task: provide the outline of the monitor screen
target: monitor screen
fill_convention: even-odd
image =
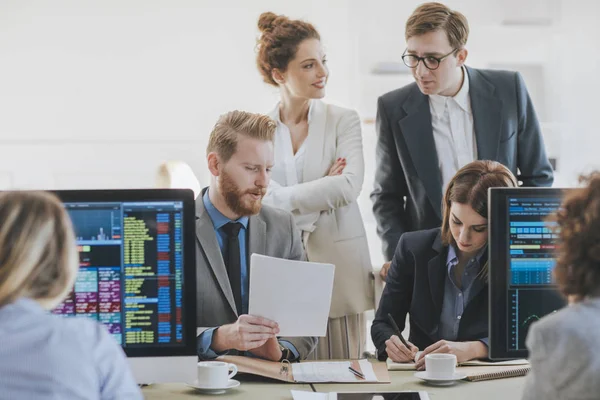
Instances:
[[[170,356],[196,354],[195,335],[196,330],[195,221],[193,193],[189,190],[164,190],[102,190],[56,191],[73,223],[78,247],[80,267],[72,293],[53,312],[61,315],[94,319],[104,324],[117,343],[121,345],[129,357],[144,356]]]
[[[489,203],[489,247],[490,273],[489,277],[490,299],[489,325],[490,329],[490,358],[496,359],[519,358],[527,358],[526,337],[531,324],[546,315],[556,311],[565,305],[565,299],[557,292],[552,275],[555,259],[557,236],[547,218],[552,213],[556,211],[560,206],[565,189],[537,188],[494,188],[490,190]]]

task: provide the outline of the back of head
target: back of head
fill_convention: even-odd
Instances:
[[[559,239],[558,254],[554,274],[560,291],[566,295],[572,295],[577,299],[581,299],[587,296],[600,296],[600,172],[595,172],[589,175],[581,177],[579,181],[587,185],[583,188],[575,189],[567,193],[562,203],[561,207],[551,219],[556,222]]]
[[[452,10],[443,4],[435,2],[431,2],[423,4],[416,8],[406,22],[405,33],[405,38],[408,42],[409,38],[440,30],[445,31],[452,49],[461,49],[466,45],[469,34],[469,29],[468,22],[465,16],[459,12]]]
[[[257,42],[257,65],[259,70],[263,77],[264,82],[274,86],[278,86],[277,82],[273,79],[272,72],[275,69],[285,72],[290,61],[295,57],[299,44],[304,40],[313,38],[320,40],[320,35],[312,24],[299,20],[292,20],[283,15],[277,15],[271,12],[266,12],[260,15],[258,22],[258,27],[261,32],[261,35]]]
[[[250,138],[273,142],[277,125],[275,121],[266,115],[250,113],[236,110],[220,116],[210,135],[207,150],[207,154],[214,152],[218,155],[222,162],[227,162],[235,153],[237,149],[238,135],[244,135]]]
[[[194,193],[194,197],[197,198],[201,190],[201,185],[193,171],[186,162],[173,160],[164,162],[158,167],[156,175],[156,187],[161,188],[190,188]]]
[[[486,160],[478,160],[470,163],[461,168],[454,176],[449,183],[444,196],[442,207],[442,239],[446,245],[453,243],[453,238],[450,229],[450,210],[452,202],[468,205],[481,216],[488,219],[488,189],[495,187],[516,187],[517,183],[516,179],[510,170],[506,167],[498,162]]]
[[[60,303],[72,288],[79,265],[73,230],[70,220],[60,201],[53,194],[42,192],[5,192],[0,194],[0,307],[23,297],[34,299],[47,309],[52,309]]]

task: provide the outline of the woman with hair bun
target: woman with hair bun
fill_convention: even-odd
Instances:
[[[258,25],[261,35],[258,41],[257,66],[265,82],[279,89],[280,100],[269,116],[278,122],[275,140],[275,159],[265,203],[292,212],[303,235],[303,241],[309,261],[335,264],[334,288],[326,337],[320,338],[314,359],[344,359],[360,357],[365,348],[366,336],[365,311],[373,307],[372,269],[363,221],[356,201],[363,185],[364,167],[360,118],[355,111],[323,102],[329,73],[319,33],[310,23],[267,12],[259,16]]]

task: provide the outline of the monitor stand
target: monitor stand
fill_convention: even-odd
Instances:
[[[143,385],[158,383],[181,383],[194,382],[197,375],[197,367],[198,357],[195,355],[192,356],[152,357],[128,357],[128,362],[132,371],[134,378],[138,384]]]

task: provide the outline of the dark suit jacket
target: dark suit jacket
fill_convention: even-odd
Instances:
[[[235,302],[222,255],[212,221],[207,213],[201,195],[196,200],[196,231],[197,239],[196,250],[197,270],[197,318],[198,336],[207,329],[235,322],[238,317]],[[248,232],[248,261],[250,255],[254,253],[275,257],[296,260],[305,260],[304,252],[299,231],[296,226],[292,214],[282,210],[263,205],[260,214],[249,217]],[[315,348],[317,341],[316,337],[295,337],[293,338],[282,338],[294,345],[298,351],[301,359],[305,359]],[[237,355],[238,351],[232,350],[229,355]],[[281,282],[284,284],[293,286],[293,282]]]
[[[398,245],[389,270],[386,283],[371,330],[372,338],[377,350],[378,358],[384,361],[387,357],[385,341],[395,334],[388,321],[387,314],[391,314],[401,330],[405,327],[406,314],[409,313],[410,329],[409,341],[422,350],[443,338],[438,333],[444,295],[447,270],[446,262],[449,248],[442,244],[440,228],[407,233],[402,236]],[[472,298],[467,305],[461,318],[457,341],[468,341],[482,339],[488,337],[488,284],[481,287],[479,292],[472,294]]]
[[[374,189],[371,197],[386,260],[391,260],[401,234],[405,232],[439,227],[441,222],[442,182],[433,134],[431,115],[428,97],[421,92],[415,82],[381,96],[378,100],[377,123],[378,140],[376,154],[377,164]],[[546,155],[539,124],[525,85],[519,73],[506,71],[480,70],[467,67],[470,86],[469,93],[473,115],[478,157],[482,160],[494,160],[506,165],[525,186],[552,186],[553,172]]]

